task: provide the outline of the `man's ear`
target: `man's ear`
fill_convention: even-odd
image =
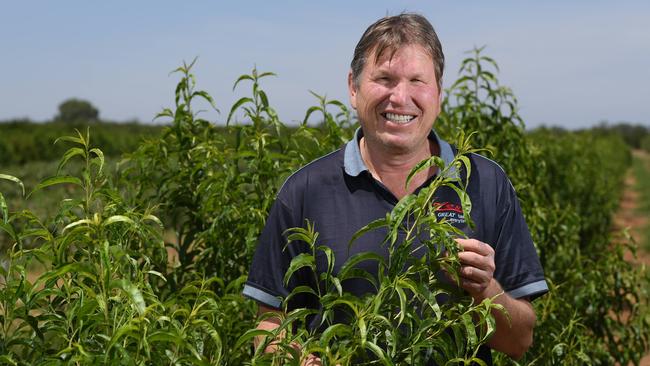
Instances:
[[[356,94],[357,92],[354,80],[351,69],[348,74],[348,86],[350,101],[352,108],[356,109]]]

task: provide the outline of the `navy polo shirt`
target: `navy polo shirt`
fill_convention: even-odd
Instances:
[[[243,294],[269,307],[280,309],[282,300],[298,285],[318,286],[308,271],[297,271],[287,286],[282,281],[293,257],[309,250],[305,243],[293,243],[287,246],[286,229],[305,226],[305,220],[311,222],[318,233],[317,245],[325,245],[331,248],[335,256],[335,275],[348,257],[360,252],[372,251],[384,256],[388,255],[387,247],[382,244],[387,230],[374,230],[360,237],[348,251],[348,243],[355,232],[372,221],[386,216],[394,207],[398,201],[391,192],[371,176],[361,157],[359,142],[363,132],[359,129],[352,140],[344,147],[308,164],[289,177],[281,188],[271,210],[253,259]],[[478,154],[470,154],[471,170],[467,191],[472,203],[471,219],[477,224],[472,231],[466,223],[457,194],[451,188],[442,187],[436,191],[435,201],[440,207],[435,213],[474,238],[491,245],[495,251],[495,278],[509,295],[515,298],[536,297],[548,291],[540,263],[513,187],[503,170],[498,164]],[[360,296],[374,290],[365,279],[344,283],[344,291]],[[454,148],[431,131],[429,138],[437,140],[442,160],[448,165],[454,158]],[[306,295],[293,298],[288,308],[305,307],[318,308],[317,298]],[[328,267],[324,253],[316,252],[317,271],[323,271]],[[370,260],[358,264],[371,273],[376,273],[376,264]],[[430,184],[430,178],[422,186]],[[459,174],[453,170],[449,174]]]

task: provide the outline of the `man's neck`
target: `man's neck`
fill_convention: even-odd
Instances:
[[[368,144],[366,138],[362,137],[360,143],[360,149],[363,161],[374,178],[379,181],[391,191],[398,200],[411,193],[418,187],[424,183],[427,179],[435,174],[437,170],[435,166],[420,172],[413,177],[409,183],[408,187],[405,186],[406,179],[413,168],[417,163],[434,155],[440,155],[438,143],[428,139],[428,145],[417,151],[403,152],[388,151],[380,148],[374,148]]]

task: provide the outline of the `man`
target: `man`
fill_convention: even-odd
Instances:
[[[454,158],[454,149],[431,130],[440,111],[442,78],[444,58],[438,38],[430,23],[422,16],[414,14],[402,14],[380,19],[366,30],[355,49],[348,80],[351,105],[357,112],[361,128],[346,146],[303,167],[285,182],[271,211],[254,257],[244,294],[258,301],[262,312],[280,310],[281,300],[297,285],[317,286],[308,279],[294,278],[286,288],[282,279],[292,258],[305,248],[291,245],[285,251],[286,238],[283,233],[288,228],[303,226],[306,219],[314,223],[319,236],[319,244],[329,245],[336,255],[335,273],[349,256],[362,251],[371,251],[387,256],[386,248],[381,246],[385,232],[376,232],[362,236],[348,253],[347,243],[357,230],[372,221],[385,216],[401,198],[429,184],[438,172],[436,166],[415,175],[407,188],[404,181],[415,164],[433,155],[440,156],[447,164]],[[495,302],[507,309],[510,319],[495,311],[496,332],[487,345],[514,358],[520,358],[531,345],[536,317],[529,300],[548,291],[540,264],[513,188],[502,169],[495,163],[479,155],[471,154],[472,171],[467,189],[473,205],[472,216],[477,228],[472,232],[466,225],[458,199],[452,192],[441,191],[435,199],[441,206],[437,212],[469,235],[470,239],[456,239],[461,247],[461,287],[478,302],[497,296]],[[373,290],[361,283],[347,287],[346,291],[361,295]],[[260,329],[271,329],[278,326],[278,319],[271,318],[259,324]],[[487,362],[491,362],[489,349],[485,348],[480,354]],[[295,306],[317,308],[306,299]],[[325,263],[322,257],[316,268],[324,268]],[[314,357],[309,361],[318,364],[318,359]]]

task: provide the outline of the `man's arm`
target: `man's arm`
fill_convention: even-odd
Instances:
[[[278,314],[277,316],[270,316],[259,322],[256,328],[257,329],[272,331],[279,327],[281,323],[282,313],[281,311],[268,307],[262,304],[259,304],[258,311],[258,316],[268,312],[272,312]],[[321,366],[322,364],[320,358],[311,354],[302,362],[301,366]],[[271,342],[263,351],[267,353],[272,353],[277,350],[277,346],[276,342]],[[264,341],[265,336],[257,336],[254,340],[255,347],[257,348],[260,343]],[[300,345],[293,342],[292,347],[300,351]],[[279,337],[283,337],[282,333]]]
[[[527,299],[516,299],[503,292],[501,286],[493,277],[495,268],[494,251],[490,246],[475,239],[455,239],[464,250],[458,254],[462,265],[460,274],[461,278],[461,287],[467,291],[477,302],[496,296],[494,302],[501,305],[506,309],[508,316],[497,310],[492,311],[496,322],[496,330],[488,343],[491,348],[504,353],[515,359],[521,358],[531,345],[533,340],[533,333],[536,317],[533,307]]]

